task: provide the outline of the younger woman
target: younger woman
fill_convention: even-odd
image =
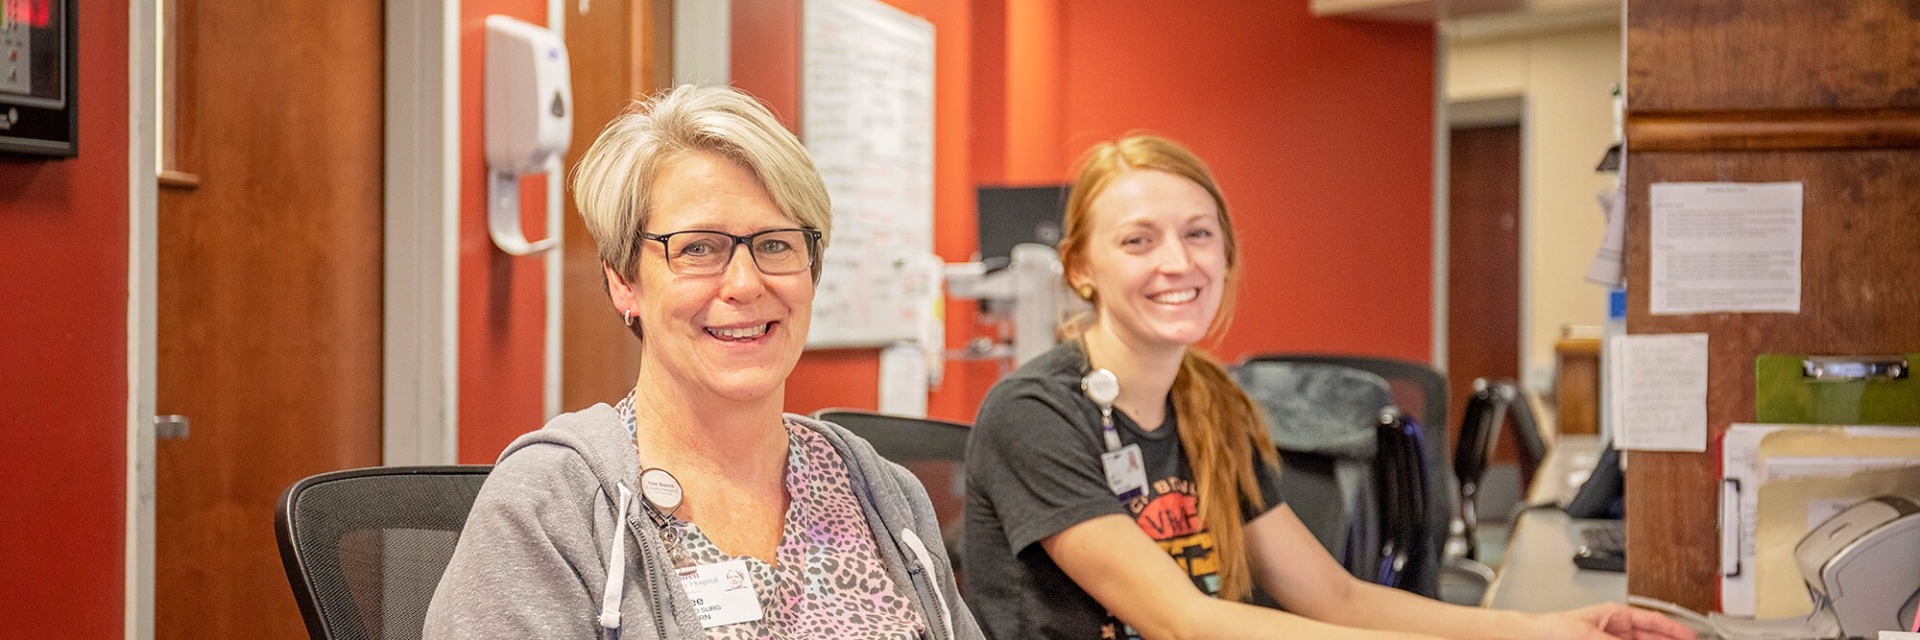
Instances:
[[[1163,138],[1137,135],[1091,149],[1069,197],[1060,251],[1068,284],[1095,307],[1091,318],[1069,328],[1070,340],[998,383],[982,405],[967,453],[966,596],[990,638],[1086,638],[1447,637],[1573,639],[1693,638],[1686,628],[1658,615],[1611,603],[1547,616],[1460,607],[1356,580],[1336,564],[1279,496],[1273,447],[1250,400],[1217,364],[1192,347],[1226,322],[1238,273],[1238,250],[1224,199],[1205,165],[1184,147]]]

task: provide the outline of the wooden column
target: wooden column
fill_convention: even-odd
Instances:
[[[1717,437],[1733,423],[1754,420],[1754,357],[1763,353],[1867,354],[1910,351],[1920,345],[1920,138],[1920,10],[1909,0],[1627,0],[1628,333],[1709,333],[1707,420],[1711,444],[1705,453],[1633,452],[1627,470],[1628,591],[1704,611],[1718,609]],[[1682,181],[1804,182],[1802,312],[1654,316],[1649,311],[1649,186]]]

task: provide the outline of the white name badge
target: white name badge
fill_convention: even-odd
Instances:
[[[1129,444],[1117,450],[1108,452],[1102,454],[1102,461],[1109,488],[1115,495],[1124,498],[1131,498],[1138,492],[1143,492],[1146,486],[1146,477],[1142,455],[1137,444]]]
[[[737,559],[730,561],[679,569],[678,574],[684,590],[688,595],[703,629],[759,620],[764,616],[745,560]]]

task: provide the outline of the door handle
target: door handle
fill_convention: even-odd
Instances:
[[[184,415],[155,415],[154,420],[156,438],[162,440],[184,440],[189,437],[190,429],[190,420]]]

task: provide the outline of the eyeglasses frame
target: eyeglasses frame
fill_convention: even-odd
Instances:
[[[789,275],[811,271],[815,265],[819,251],[819,242],[823,233],[817,229],[805,228],[775,228],[762,230],[742,236],[712,229],[686,229],[663,234],[640,232],[641,239],[656,241],[661,244],[664,252],[670,253],[670,240],[673,236],[690,233],[716,234],[731,239],[732,243],[726,250],[727,258],[718,271],[711,274],[682,274],[674,270],[672,258],[668,255],[667,266],[677,275],[717,275],[723,273],[730,267],[732,258],[737,252],[738,247],[745,245],[756,269],[765,275]],[[758,254],[753,250],[752,241],[764,235],[782,232],[801,232],[806,239],[807,260],[805,266],[796,271],[778,274],[769,273],[758,263]]]

